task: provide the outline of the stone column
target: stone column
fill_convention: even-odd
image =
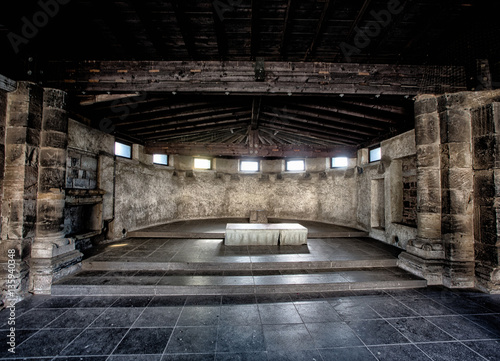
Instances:
[[[38,152],[40,139],[41,117],[43,98],[43,89],[33,84],[22,82],[18,84],[18,89],[7,96],[7,105],[5,135],[5,161],[3,185],[2,214],[2,226],[0,254],[0,263],[6,266],[8,250],[15,250],[16,269],[15,276],[15,291],[20,299],[28,290],[28,281],[31,246],[35,231],[38,175]]]
[[[75,250],[75,245],[68,239],[64,237],[63,229],[64,217],[66,173],[68,116],[66,110],[66,93],[53,89],[45,89],[43,97],[43,113],[39,162],[38,186],[36,216],[36,234],[32,249],[30,285],[34,293],[42,294],[50,292],[52,281],[71,272],[78,268],[82,255],[79,251]]]
[[[444,253],[441,236],[441,221],[442,217],[441,194],[441,157],[440,120],[437,97],[432,95],[426,95],[417,97],[415,105],[415,130],[417,157],[417,223],[418,227],[417,238],[408,242],[406,250],[400,256],[400,267],[427,279],[429,284],[443,284],[443,267]]]
[[[494,103],[474,109],[472,113],[474,186],[475,199],[474,206],[474,231],[476,262],[475,274],[477,287],[485,291],[500,292],[500,181],[500,103]]]

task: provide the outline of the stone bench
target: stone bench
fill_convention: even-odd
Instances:
[[[240,223],[228,223],[226,227],[225,238],[225,245],[233,246],[254,245],[298,245],[307,244],[307,237],[308,229],[297,223],[250,224]]]

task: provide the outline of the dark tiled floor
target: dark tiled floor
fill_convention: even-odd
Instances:
[[[203,296],[107,297],[33,297],[18,304],[16,308],[16,354],[6,351],[8,312],[4,310],[0,312],[0,360],[104,361],[255,360],[324,360],[428,360],[500,360],[500,295],[487,295],[474,292],[452,291],[442,288],[430,287],[426,289],[339,293]]]

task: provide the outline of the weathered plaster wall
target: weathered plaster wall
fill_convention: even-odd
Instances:
[[[133,160],[118,159],[116,171],[116,217],[114,238],[122,237],[122,229],[133,230],[178,219],[214,218],[225,217],[248,217],[251,210],[263,209],[268,211],[268,216],[273,217],[318,220],[352,226],[356,225],[357,198],[355,193],[356,181],[353,168],[333,170],[327,168],[328,161],[324,158],[307,160],[306,172],[296,173],[283,172],[283,160],[262,160],[260,173],[247,174],[238,172],[238,159],[214,159],[214,170],[206,171],[192,171],[192,157],[180,156],[173,157],[173,167],[152,165],[151,158],[139,151]]]
[[[368,164],[367,150],[363,149],[358,152],[358,168],[363,171],[358,175],[356,184],[358,201],[357,216],[357,226],[370,232],[370,236],[379,240],[405,249],[408,241],[415,238],[418,229],[402,224],[403,200],[403,186],[402,171],[403,159],[414,156],[416,152],[415,141],[415,132],[412,130],[382,142],[381,147],[382,160]]]

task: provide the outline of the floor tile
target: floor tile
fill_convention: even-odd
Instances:
[[[477,324],[494,334],[498,337],[500,337],[500,314],[492,314],[490,315],[466,315],[465,317],[471,321]]]
[[[24,342],[16,347],[16,357],[52,356],[56,356],[62,350],[75,338],[83,331],[80,329],[50,329],[42,330],[32,336]]]
[[[353,348],[344,348],[324,349],[320,349],[319,351],[325,361],[335,360],[350,361],[373,361],[377,360],[372,354],[366,347],[357,347]]]
[[[112,354],[159,354],[163,352],[167,344],[172,333],[172,328],[131,328],[129,331],[118,345]]]
[[[255,295],[251,294],[249,295],[243,294],[245,295],[223,295],[222,298],[222,305],[249,305],[256,304],[256,299]]]
[[[435,361],[455,361],[459,360],[476,361],[484,361],[483,357],[471,350],[461,343],[457,342],[449,342],[447,343],[441,343],[419,344],[417,346]]]
[[[426,342],[449,341],[454,339],[449,335],[425,319],[423,318],[403,318],[399,319],[392,319],[388,322],[393,326],[411,341],[416,342]]]
[[[261,322],[258,306],[256,304],[250,305],[240,305],[223,305],[220,310],[220,325],[249,325],[260,324]]]
[[[198,353],[196,354],[168,354],[164,355],[161,359],[161,361],[214,361],[215,357],[215,354],[211,353],[203,354]],[[234,358],[230,360],[238,360],[238,358]]]
[[[221,296],[188,296],[186,300],[186,306],[217,306],[221,305]]]
[[[168,353],[214,353],[216,347],[217,331],[217,327],[176,327],[172,335],[165,352]]]
[[[500,339],[495,341],[484,341],[468,342],[464,342],[464,344],[484,357],[488,360],[493,361],[500,361]]]
[[[489,309],[481,306],[470,299],[454,297],[454,298],[435,299],[437,302],[451,309],[455,312],[459,314],[471,314],[492,313]]]
[[[81,298],[81,301],[77,303],[74,307],[77,308],[102,308],[111,306],[117,299],[117,297],[107,296],[87,296],[89,297],[85,297]]]
[[[2,345],[0,348],[0,359],[10,357],[14,357],[17,355],[8,351],[11,349],[12,345],[9,345],[10,339],[9,332],[3,330],[0,334],[0,344]],[[39,330],[20,330],[16,329],[15,334],[15,340],[14,344],[16,347],[26,340],[30,337],[34,335]]]
[[[370,307],[384,318],[395,317],[412,317],[419,315],[401,303],[393,299],[382,299],[377,297],[367,300]]]
[[[145,309],[133,325],[133,327],[162,327],[175,326],[182,310],[182,306],[173,306],[171,307],[149,307]]]
[[[288,325],[263,325],[264,336],[267,350],[270,351],[281,351],[314,349],[315,347],[314,343],[305,325],[301,324]]]
[[[361,339],[366,345],[385,345],[410,342],[404,336],[385,320],[363,320],[361,321],[349,321],[347,323]]]
[[[264,361],[268,360],[267,353],[266,351],[262,351],[258,352],[242,352],[216,353],[215,361]]]
[[[62,315],[52,322],[47,325],[46,324],[46,328],[85,328],[93,322],[100,315],[107,309],[103,308],[76,308],[74,309],[70,309]]]
[[[354,320],[373,319],[377,319],[381,317],[378,313],[373,310],[365,301],[352,298],[346,298],[348,299],[329,301],[333,308],[340,316],[344,320]]]
[[[379,361],[399,361],[403,360],[420,361],[431,361],[431,359],[427,356],[419,349],[416,346],[408,344],[401,345],[375,346],[368,347]]]
[[[288,294],[274,293],[276,294],[257,294],[255,295],[257,303],[259,304],[276,303],[291,302],[292,301],[290,295]]]
[[[113,303],[111,307],[132,307],[130,308],[139,307],[146,307],[150,302],[153,297],[151,296],[136,296],[134,297],[120,297]]]
[[[85,356],[78,357],[64,356],[61,356],[57,357],[50,361],[106,361],[108,360],[108,356],[93,356],[83,357]]]
[[[302,323],[302,320],[298,312],[293,303],[289,303],[287,304],[259,304],[258,307],[262,323],[265,324],[283,324],[298,323]]]
[[[90,326],[91,328],[100,327],[116,327],[120,328],[127,327],[131,327],[132,325],[143,311],[143,308],[109,308],[102,313]]]
[[[434,324],[443,330],[457,339],[461,340],[488,339],[497,337],[497,335],[474,323],[466,318],[462,316],[441,316],[439,317],[428,317],[427,319]]]
[[[301,318],[304,323],[315,322],[329,322],[342,321],[339,315],[327,301],[322,302],[318,302],[296,303],[295,306]]]
[[[364,344],[361,341],[347,324],[343,322],[328,322],[326,323],[307,323],[306,326],[315,343],[316,347],[321,348],[345,347],[352,346],[360,346]]]
[[[148,305],[148,307],[155,307],[176,306],[184,306],[186,302],[187,296],[156,296],[155,295]]]
[[[162,357],[162,354],[156,355],[149,354],[151,355],[112,355],[105,361],[160,361]]]
[[[268,361],[306,361],[321,360],[321,356],[318,350],[312,349],[308,350],[301,350],[279,351],[268,351]]]
[[[79,297],[51,297],[46,301],[37,306],[37,308],[70,308],[77,304],[82,299]]]
[[[35,308],[23,314],[16,319],[16,329],[40,329],[44,327],[48,324],[68,311],[67,309],[37,309]]]
[[[262,351],[266,350],[263,333],[261,325],[254,325],[250,326],[240,325],[232,325],[228,326],[219,327],[217,341],[216,352],[241,352]]]
[[[185,306],[182,311],[178,320],[178,326],[217,326],[219,321],[220,315],[220,311],[221,307],[217,306]]]
[[[401,302],[406,306],[417,313],[422,316],[447,315],[451,315],[456,314],[454,311],[447,307],[446,307],[431,299],[402,299]]]
[[[85,330],[60,353],[63,355],[106,355],[110,354],[122,339],[127,332],[128,328],[113,328],[91,329],[90,328]]]

